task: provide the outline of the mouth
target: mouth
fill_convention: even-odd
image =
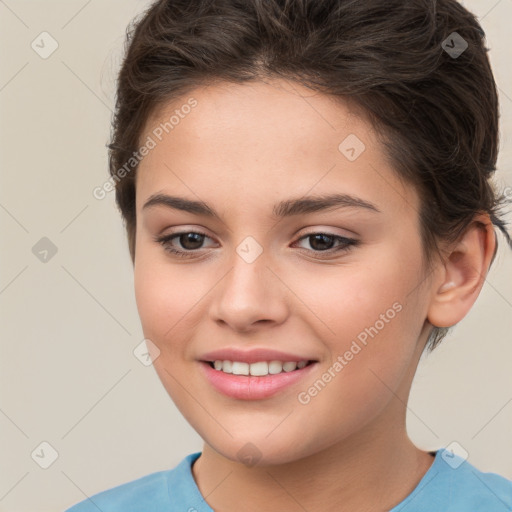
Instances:
[[[214,390],[232,399],[245,400],[265,400],[286,390],[291,391],[302,383],[300,389],[296,389],[297,392],[305,387],[304,380],[313,373],[319,362],[314,360],[283,361],[279,360],[257,361],[252,362],[223,359],[216,359],[212,360],[198,360],[204,376]]]
[[[243,376],[247,376],[264,377],[270,375],[277,375],[283,373],[288,373],[300,370],[316,362],[312,360],[286,361],[275,360],[267,361],[259,361],[251,363],[241,361],[221,360],[214,360],[212,361],[202,361],[215,370],[228,374]]]

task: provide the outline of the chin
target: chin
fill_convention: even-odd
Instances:
[[[290,463],[305,458],[328,448],[333,443],[324,438],[324,443],[319,443],[319,436],[313,436],[313,440],[309,442],[299,433],[291,436],[289,430],[283,430],[280,436],[276,432],[269,435],[269,430],[264,428],[264,432],[255,432],[241,436],[232,436],[224,435],[220,438],[201,433],[200,434],[208,446],[221,456],[231,461],[242,464],[248,467],[258,466],[259,467],[280,465]]]

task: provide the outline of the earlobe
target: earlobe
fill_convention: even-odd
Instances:
[[[437,279],[428,312],[427,318],[430,323],[437,327],[451,327],[464,318],[476,300],[482,287],[496,249],[496,236],[489,215],[485,214],[478,214],[473,220],[459,240],[451,248],[449,254],[443,264],[443,270],[441,284]]]

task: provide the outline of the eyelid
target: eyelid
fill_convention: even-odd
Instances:
[[[336,241],[341,242],[341,245],[336,245],[330,248],[323,251],[317,251],[310,249],[303,249],[309,253],[313,253],[321,257],[320,255],[325,254],[326,256],[330,256],[339,252],[348,250],[352,246],[357,246],[360,242],[358,239],[336,234],[326,230],[316,230],[303,234],[297,238],[293,245],[297,244],[303,240],[315,235],[324,235],[328,237],[333,238],[336,243]]]
[[[177,231],[172,231],[163,235],[156,235],[154,238],[155,241],[162,243],[162,241],[169,241],[174,238],[177,238],[181,235],[190,234],[190,233],[204,236],[206,239],[214,240],[213,238],[202,230],[197,228],[192,228],[188,229],[181,229]],[[185,251],[191,253],[195,252],[197,253],[203,249],[203,248],[195,250],[191,250]]]
[[[193,227],[189,227],[185,226],[186,227],[178,226],[180,227],[171,228],[171,231],[169,231],[164,234],[159,234],[155,235],[154,239],[167,239],[174,236],[191,233],[197,234],[213,240],[215,238],[208,234],[204,228]]]
[[[360,236],[353,231],[345,229],[343,233],[338,233],[333,230],[337,229],[333,227],[323,227],[318,225],[310,228],[303,228],[309,230],[305,232],[301,232],[301,230],[295,232],[294,236],[301,238],[305,236],[317,234],[323,234],[335,237],[339,237],[349,239],[356,238]]]
[[[316,251],[312,249],[300,248],[308,254],[313,253],[316,260],[325,260],[349,252],[351,248],[360,244],[360,240],[333,233],[325,229],[316,229],[303,234],[295,239],[292,246],[313,235],[324,235],[342,243],[325,250]],[[195,249],[176,249],[169,244],[173,239],[182,235],[191,233],[200,235],[213,240],[212,237],[198,229],[192,228],[186,229],[180,228],[180,231],[173,232],[163,235],[158,235],[154,237],[154,241],[160,244],[166,252],[175,257],[180,258],[195,258],[199,260],[204,255],[203,248]]]
[[[192,233],[196,234],[201,235],[212,240],[214,239],[201,229],[197,228],[184,228],[183,230],[180,226],[179,231],[172,231],[163,235],[157,235],[153,238],[157,241],[163,239],[168,239],[175,236]],[[352,239],[351,236],[348,236],[331,232],[329,229],[317,229],[319,228],[297,235],[297,232],[294,234],[295,242],[301,240],[306,237],[318,234],[323,234],[328,236],[350,240]]]

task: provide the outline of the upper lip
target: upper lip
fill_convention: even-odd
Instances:
[[[225,360],[250,363],[254,363],[264,361],[275,361],[290,362],[309,361],[313,360],[312,358],[270,349],[260,348],[256,348],[248,350],[242,350],[234,348],[225,348],[205,353],[200,359],[200,360],[209,362],[217,360]]]

